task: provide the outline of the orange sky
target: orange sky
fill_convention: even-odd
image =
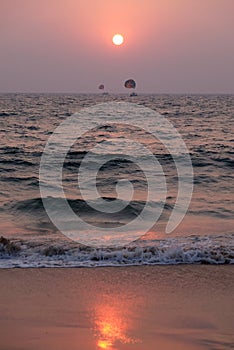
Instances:
[[[221,92],[234,93],[234,67],[233,63],[234,51],[233,37],[234,29],[234,0],[87,0],[0,0],[0,45],[1,49],[0,72],[0,92],[14,91],[41,92],[97,92],[98,83],[104,83],[109,91],[123,92],[122,82],[128,78],[136,78],[138,85],[138,91],[159,93],[163,92],[194,93],[210,92],[217,93]],[[125,44],[120,47],[112,46],[112,35],[119,32],[125,36]]]

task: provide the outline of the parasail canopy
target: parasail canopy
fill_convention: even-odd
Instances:
[[[130,88],[135,89],[136,87],[136,83],[133,79],[129,79],[127,80],[126,80],[124,84],[125,88]]]
[[[98,88],[101,90],[104,90],[104,85],[102,84],[100,84]]]

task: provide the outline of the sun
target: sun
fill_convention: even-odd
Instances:
[[[120,34],[115,34],[112,39],[113,44],[118,46],[123,44],[124,40],[124,37]]]

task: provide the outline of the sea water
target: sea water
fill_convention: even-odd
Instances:
[[[1,238],[0,243],[0,267],[108,266],[156,264],[202,263],[215,264],[234,263],[233,202],[234,132],[234,95],[140,95],[132,98],[126,95],[24,94],[1,94],[0,99],[1,168],[0,197]],[[126,148],[125,139],[127,135],[138,140],[148,147],[163,170],[167,192],[160,216],[148,231],[128,244],[112,247],[93,246],[86,235],[86,244],[69,239],[51,222],[41,197],[39,172],[43,152],[49,138],[60,124],[77,112],[77,125],[89,127],[91,121],[89,113],[78,113],[100,104],[114,107],[113,103],[125,103],[143,107],[155,111],[171,123],[178,132],[185,143],[190,155],[194,174],[193,183],[193,193],[190,205],[181,224],[171,233],[165,233],[167,223],[176,203],[179,182],[177,170],[172,154],[161,143],[142,131],[146,125],[150,125],[152,133],[157,131],[158,125],[147,113],[136,116],[138,125],[142,125],[142,130],[137,131],[129,125],[128,126],[110,124],[104,119],[100,126],[100,114],[97,119],[92,114],[92,122],[96,126],[78,139],[71,147],[64,160],[62,180],[63,190],[67,201],[73,212],[98,231],[111,232],[112,228],[125,227],[140,215],[146,204],[148,191],[146,171],[153,177],[153,162],[148,161],[144,170],[139,168],[138,163],[144,155],[133,150],[134,161],[125,158]],[[117,197],[116,184],[126,180],[132,184],[133,194],[130,202],[123,196],[121,200],[124,208],[118,212],[111,213],[94,209],[83,197],[79,188],[78,173],[81,165],[88,153],[89,157],[85,167],[88,175],[97,162],[96,144],[110,158],[100,167],[96,182],[100,197],[111,204]],[[50,198],[55,198],[57,208],[62,201],[55,185]],[[89,190],[91,185],[87,177],[84,190]],[[154,214],[154,206],[148,213],[149,220]]]

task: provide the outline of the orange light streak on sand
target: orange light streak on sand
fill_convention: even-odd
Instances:
[[[124,313],[123,312],[115,308],[108,305],[103,305],[98,307],[96,311],[95,324],[95,329],[97,338],[97,347],[100,349],[110,350],[114,349],[116,342],[120,342],[124,344],[136,343],[138,341],[132,338],[127,335],[128,331],[131,326],[128,319],[123,317]]]

